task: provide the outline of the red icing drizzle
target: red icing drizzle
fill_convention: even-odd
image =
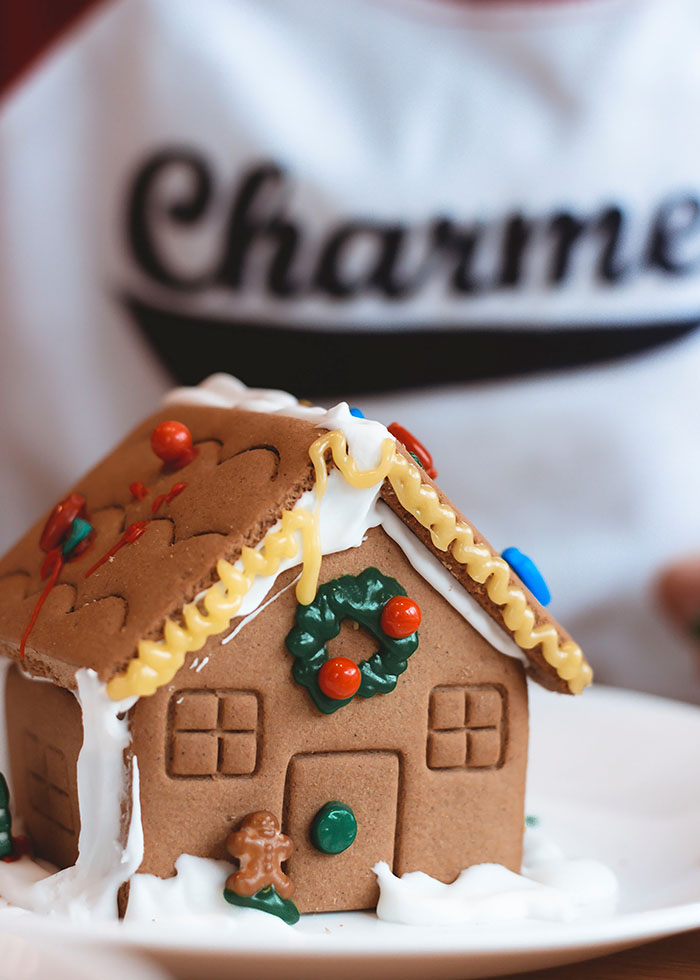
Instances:
[[[46,556],[42,565],[41,572],[42,579],[50,575],[47,583],[37,601],[31,617],[22,637],[19,648],[21,659],[24,659],[26,643],[41,610],[49,594],[56,583],[64,564],[64,560],[59,547],[51,550]]]
[[[156,497],[152,506],[152,514],[155,515],[159,508],[165,503],[169,503],[183,491],[188,485],[186,482],[179,482],[174,485],[167,494],[162,494]]]
[[[70,530],[75,517],[86,515],[86,503],[83,496],[73,493],[54,508],[43,531],[40,545],[47,553],[41,567],[41,578],[50,577],[37,601],[30,620],[20,642],[20,657],[24,660],[26,644],[46,599],[57,581],[65,561],[77,558],[89,548],[94,538],[94,531],[75,547],[68,558],[62,555],[60,544]],[[146,530],[149,521],[139,521],[131,524],[114,546],[101,557],[85,574],[85,579],[108,561],[123,547],[138,540]],[[187,482],[176,482],[167,493],[156,497],[152,506],[152,515],[156,514],[160,507],[176,498],[187,486]],[[132,496],[138,501],[143,500],[150,492],[142,481],[134,481],[128,486]],[[190,462],[198,451],[190,447],[175,461],[170,463],[171,468],[180,468]]]
[[[68,497],[55,506],[45,525],[40,540],[40,547],[43,551],[48,552],[57,547],[66,537],[69,533],[74,520],[78,517],[86,517],[86,500],[81,494],[71,493]]]
[[[133,522],[126,530],[118,542],[101,557],[85,574],[85,578],[88,577],[111,558],[123,547],[138,540],[145,531],[148,525],[147,521]]]
[[[138,501],[143,500],[149,493],[149,489],[140,481],[136,481],[129,484],[129,489],[134,498]]]

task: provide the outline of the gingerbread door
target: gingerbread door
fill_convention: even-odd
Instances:
[[[399,791],[399,759],[397,753],[381,751],[347,752],[295,755],[288,766],[285,793],[284,831],[294,840],[295,852],[285,866],[296,887],[294,899],[301,911],[331,911],[336,908],[359,909],[375,907],[379,891],[371,867],[382,859],[393,868]],[[334,807],[334,818],[339,817],[346,836],[339,842],[328,843],[319,830],[330,803],[340,805]],[[348,823],[354,817],[357,833],[348,835]],[[345,848],[339,853],[329,852],[340,846]]]

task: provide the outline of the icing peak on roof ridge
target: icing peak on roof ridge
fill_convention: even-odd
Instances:
[[[342,401],[329,409],[304,403],[288,392],[275,389],[250,388],[232,374],[218,373],[210,376],[196,386],[176,388],[167,394],[162,403],[163,408],[182,404],[241,410],[282,416],[307,421],[317,428],[333,431],[340,430],[346,438],[350,454],[361,469],[374,469],[381,458],[384,440],[395,438],[382,422],[355,415],[347,402]]]
[[[233,408],[256,412],[281,415],[305,420],[324,427],[321,421],[326,415],[348,404],[343,401],[329,410],[300,400],[291,393],[281,390],[248,387],[239,379],[232,375],[221,372],[209,376],[196,386],[187,386],[176,388],[168,392],[162,402],[163,407],[178,404],[198,405],[222,408]]]

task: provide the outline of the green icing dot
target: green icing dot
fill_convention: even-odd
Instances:
[[[228,889],[224,888],[224,897],[230,904],[254,909],[272,914],[278,917],[288,924],[293,925],[298,921],[300,916],[297,907],[291,900],[282,898],[273,886],[267,886],[251,896],[240,896]]]
[[[357,833],[357,822],[351,807],[339,801],[330,801],[319,810],[312,821],[311,830],[311,839],[313,844],[319,851],[329,854],[338,854],[350,847],[355,840]]]

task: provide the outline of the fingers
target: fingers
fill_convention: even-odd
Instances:
[[[662,609],[676,628],[700,644],[700,557],[690,557],[677,562],[663,570],[657,582],[656,590],[659,603]]]

